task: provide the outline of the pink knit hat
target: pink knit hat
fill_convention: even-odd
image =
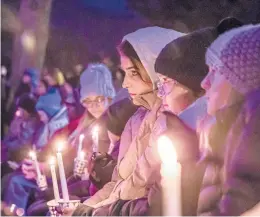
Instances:
[[[256,25],[249,25],[234,29],[223,34],[214,41],[208,49],[206,55],[206,62],[209,67],[215,68],[217,72],[222,74],[230,83],[233,87],[235,89],[242,94],[246,94],[260,87],[260,24]]]

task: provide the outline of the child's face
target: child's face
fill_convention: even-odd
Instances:
[[[95,118],[99,118],[101,116],[108,106],[111,100],[103,96],[99,96],[94,94],[92,94],[84,100],[82,104]]]
[[[39,96],[41,96],[47,93],[47,91],[46,87],[42,81],[40,81],[36,88],[35,93]]]
[[[31,82],[31,77],[27,75],[24,75],[23,78],[23,83],[28,84]]]

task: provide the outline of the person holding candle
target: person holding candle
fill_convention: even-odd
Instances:
[[[123,183],[127,182],[127,179],[133,171],[138,160],[148,144],[150,134],[149,125],[146,121],[148,118],[152,121],[156,119],[156,113],[161,105],[161,101],[157,96],[157,83],[159,79],[154,70],[155,59],[163,47],[170,41],[183,35],[183,34],[173,30],[156,27],[149,27],[147,28],[140,29],[135,32],[125,36],[120,47],[121,65],[125,73],[123,87],[127,89],[132,99],[133,103],[141,107],[145,112],[142,118],[142,122],[137,133],[135,138],[131,141],[130,145],[125,146],[122,140],[121,141],[118,162],[113,174],[112,181],[106,185],[99,191],[75,210],[74,215],[84,215],[84,206],[86,207],[99,208],[108,211],[107,205],[109,206],[120,199],[119,192],[123,191]],[[137,190],[129,193],[133,196],[133,199],[141,195]],[[102,211],[102,215],[108,215],[105,214]],[[122,134],[122,139],[125,137]],[[113,191],[113,185],[115,188]]]
[[[206,171],[201,189],[198,207],[198,215],[217,216],[238,216],[253,208],[260,200],[260,192],[259,171],[260,163],[259,159],[260,149],[259,143],[260,139],[259,135],[260,123],[259,119],[260,109],[260,24],[256,25],[249,25],[238,28],[225,33],[215,40],[208,49],[206,55],[206,62],[209,67],[209,73],[203,81],[201,85],[206,91],[208,106],[207,110],[209,114],[215,117],[216,121],[209,134],[209,148],[201,151],[207,151],[207,153],[202,161],[206,164]]]
[[[65,139],[68,141],[63,153],[64,165],[66,175],[69,185],[79,186],[77,183],[81,181],[81,177],[75,177],[73,174],[73,170],[74,160],[77,155],[78,146],[80,143],[80,137],[84,134],[84,139],[82,142],[82,149],[85,154],[85,159],[88,159],[92,153],[92,144],[91,131],[94,126],[98,125],[99,129],[99,152],[104,153],[108,150],[109,144],[105,122],[101,116],[105,111],[115,96],[115,91],[112,82],[111,72],[107,68],[105,65],[98,63],[90,63],[87,68],[81,75],[80,80],[80,98],[81,104],[85,107],[85,111],[81,118],[71,127],[74,129],[69,129],[64,132],[59,133],[49,142],[48,146],[44,149],[40,155],[41,160],[45,162],[47,156],[51,153],[55,153],[55,145],[57,140],[61,139]],[[46,194],[42,194],[38,197],[36,202],[29,207],[28,212],[33,215],[38,215],[38,213],[44,213],[47,207],[42,207],[43,203],[51,197],[48,190]],[[71,187],[70,195],[82,195],[89,196],[89,187],[81,188],[80,193],[75,187]],[[43,169],[45,167],[48,174],[48,167],[45,163],[41,163]],[[89,179],[84,182],[87,187],[89,184]]]
[[[8,134],[6,135],[1,143],[2,164],[1,165],[1,177],[12,171],[16,169],[9,166],[16,164],[18,166],[27,154],[28,150],[31,148],[29,144],[33,143],[35,133],[40,124],[35,107],[36,103],[35,99],[27,95],[22,95],[18,101],[17,106],[17,114],[14,118],[10,126]]]
[[[150,215],[161,215],[159,193],[158,185],[160,181],[160,175],[159,170],[161,161],[157,152],[157,145],[156,141],[160,134],[165,133],[169,134],[172,140],[174,145],[182,148],[176,148],[178,161],[187,165],[194,164],[198,158],[198,139],[195,131],[190,128],[176,116],[182,112],[199,97],[204,94],[200,83],[206,74],[205,65],[203,59],[207,46],[217,37],[217,31],[213,28],[208,28],[186,35],[177,38],[163,48],[156,60],[155,67],[162,86],[158,86],[158,95],[163,101],[163,107],[159,107],[162,111],[167,110],[167,113],[161,113],[159,109],[156,111],[157,115],[153,123],[150,119],[152,133],[149,139],[149,144],[145,149],[143,153],[138,160],[132,173],[122,185],[122,189],[120,193],[120,197],[125,200],[131,200],[135,199],[134,193],[139,191],[139,195],[135,195],[139,198],[148,196],[149,212]],[[192,215],[196,214],[196,206],[190,204],[196,199],[191,188],[184,193],[190,192],[184,196],[184,215]],[[189,81],[189,76],[196,73],[198,75]],[[172,191],[173,198],[168,200],[178,199]],[[126,204],[123,210],[127,210],[127,206],[131,204]],[[193,183],[196,187],[196,179],[193,179]],[[190,61],[196,57],[198,61]],[[170,58],[168,62],[164,62],[166,58]],[[194,52],[188,52],[189,48]],[[174,52],[175,48],[178,52]],[[189,168],[189,172],[193,171]],[[162,55],[164,56],[162,61]],[[142,206],[137,204],[136,206]]]
[[[201,64],[198,72],[200,76],[192,82],[182,86],[176,87],[175,91],[166,92],[171,96],[168,99],[175,96],[175,103],[180,105],[173,108],[173,111],[178,114],[191,104],[196,98],[193,94],[195,93],[199,95],[203,93],[202,89],[200,87],[200,82],[206,74],[205,67],[203,60],[203,56],[205,52],[205,44],[209,45],[217,35],[217,31],[213,28],[206,31],[202,30],[198,33],[195,33],[187,36],[183,36],[176,40],[175,45],[179,47],[179,52],[176,56],[180,57],[178,64],[186,64],[185,59],[187,48],[185,44],[189,42],[196,48],[196,44],[200,43],[202,44],[193,55],[201,57],[200,62],[193,62],[194,66],[190,66],[190,69],[197,64]],[[152,185],[157,179],[154,172],[158,171],[157,167],[158,157],[157,159],[153,157],[153,150],[148,146],[138,160],[132,173],[127,179],[120,183],[120,199],[127,200],[131,200],[145,196],[147,196],[147,190],[146,186]],[[177,118],[173,116],[173,118],[169,118],[169,127],[173,129],[170,132],[177,130],[175,135],[176,137],[181,130],[181,136],[177,137],[180,139],[179,143],[188,146],[184,150],[188,151],[188,155],[182,155],[179,160],[184,161],[192,161],[194,163],[198,158],[198,140],[195,132],[190,129]],[[146,121],[151,124],[153,135],[155,135],[166,129],[161,121],[164,121],[165,116],[160,114],[158,111],[161,106],[152,108],[152,111],[159,116],[157,120],[154,114],[147,118]],[[194,195],[198,195],[198,192],[186,196],[193,196],[189,201],[189,205],[193,207],[184,207],[185,213],[194,214],[196,213],[196,205],[191,205]],[[105,200],[94,206],[95,208],[107,204],[113,200],[111,195],[115,196],[116,192],[113,192],[107,200]],[[133,201],[125,204],[121,210],[121,213],[133,204],[137,201]],[[149,200],[150,205],[153,206],[153,201],[159,202],[158,197],[153,197],[153,200]],[[95,196],[86,201],[86,205],[94,207],[90,204]],[[177,75],[179,75],[177,70],[172,72],[171,76],[179,78]],[[141,204],[137,205],[138,201],[135,205],[139,207],[143,205],[147,206],[143,200],[139,200]],[[124,159],[127,163],[127,158],[131,158],[127,154],[134,155],[129,151],[129,149]],[[118,164],[123,165],[127,168],[123,161]],[[149,141],[155,141],[152,136]],[[179,74],[188,73],[188,70]],[[154,196],[151,192],[150,199]],[[100,208],[94,212],[99,212]],[[117,215],[115,212],[111,215]],[[117,201],[115,197],[113,201]],[[105,214],[101,211],[100,211],[103,215]],[[162,78],[164,76],[158,76]],[[120,200],[118,200],[118,201],[120,205]]]
[[[46,94],[40,97],[36,105],[36,109],[40,115],[40,119],[43,124],[41,128],[36,129],[36,132],[34,136],[34,142],[36,150],[41,150],[45,146],[52,135],[55,131],[64,126],[68,124],[68,118],[67,114],[66,109],[61,103],[61,98],[59,94],[56,90],[51,90]],[[31,159],[25,158],[21,166],[21,170],[16,171],[9,175],[4,176],[2,180],[4,189],[3,195],[4,201],[9,203],[13,203],[22,208],[26,209],[29,198],[31,193],[37,189],[35,167]],[[31,189],[31,191],[28,190]]]
[[[121,100],[116,103],[112,104],[104,114],[106,120],[105,120],[109,138],[110,142],[110,145],[108,153],[104,155],[98,154],[92,157],[89,165],[90,177],[91,182],[99,189],[100,189],[107,183],[111,180],[112,173],[117,161],[119,151],[121,135],[129,118],[135,113],[138,107],[134,105],[130,99],[126,98],[126,99]]]
[[[68,183],[68,188],[70,196],[74,195],[80,198],[85,198],[89,196],[95,194],[91,191],[93,191],[92,186],[95,186],[96,190],[102,188],[106,183],[110,181],[114,166],[116,165],[117,155],[118,157],[119,142],[121,134],[124,129],[125,125],[129,118],[133,115],[137,108],[130,100],[126,98],[115,103],[110,106],[106,112],[102,115],[101,119],[104,119],[105,123],[105,126],[108,130],[108,132],[113,151],[111,154],[102,154],[98,153],[94,155],[97,157],[91,159],[89,167],[91,185],[89,185],[89,180],[78,180],[72,183]],[[27,211],[29,215],[39,215],[47,212],[48,208],[46,205],[46,200],[38,200],[30,206]],[[125,132],[124,139],[131,140],[131,138]],[[138,116],[134,121],[136,126],[136,122],[138,121],[140,116]],[[66,164],[68,160],[62,162]],[[66,172],[68,169],[66,166]]]

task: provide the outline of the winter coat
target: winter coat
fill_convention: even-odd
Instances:
[[[112,177],[112,182],[109,183],[92,197],[85,202],[86,205],[94,207],[101,207],[105,205],[110,204],[120,199],[129,200],[139,198],[144,196],[148,193],[145,185],[140,189],[131,189],[128,179],[134,171],[140,157],[141,157],[149,143],[151,133],[151,129],[157,117],[156,114],[156,109],[161,106],[161,101],[157,96],[156,90],[133,98],[134,104],[144,107],[146,111],[143,121],[135,138],[131,140],[130,146],[124,144],[122,140],[121,143],[118,162]],[[157,83],[159,79],[154,69],[154,64],[158,55],[165,45],[171,41],[183,35],[183,34],[173,30],[156,27],[148,27],[136,31],[127,35],[123,38],[123,44],[125,40],[131,44],[138,55],[146,71],[152,82],[154,89],[157,89]],[[154,105],[156,105],[155,111],[151,112]],[[123,188],[126,184],[130,188]],[[125,139],[123,134],[122,139]],[[147,118],[150,121],[146,121]]]
[[[131,143],[131,141],[133,141],[137,134],[141,124],[147,112],[148,111],[144,108],[140,107],[135,113],[128,121],[122,134],[120,142],[119,153],[118,158],[118,162],[121,161],[128,149]],[[117,170],[118,169],[114,169],[114,170],[111,181],[109,182],[100,190],[94,195],[86,201],[85,202],[87,205],[92,206],[100,202],[108,197],[112,191],[118,179]]]
[[[195,166],[199,156],[199,145],[196,131],[188,126],[189,122],[185,123],[176,116],[170,113],[160,113],[160,104],[154,106],[149,115],[145,120],[150,128],[151,135],[150,136],[148,145],[141,156],[136,163],[134,170],[124,183],[120,194],[120,198],[126,200],[131,200],[137,198],[148,196],[148,201],[153,210],[157,209],[157,211],[160,209],[160,195],[160,190],[158,187],[160,180],[160,168],[161,160],[158,154],[156,141],[160,135],[166,133],[172,140],[175,146],[179,160],[183,167],[182,184],[183,201],[185,201],[183,208],[183,215],[195,215],[197,208],[197,202],[203,172],[203,168]],[[194,105],[191,105],[192,109],[188,107],[186,114],[191,117],[190,123],[192,122],[196,122],[196,118],[189,114],[194,110],[198,112],[199,109]],[[150,209],[150,214],[160,214],[159,212],[154,213]],[[194,185],[189,184],[191,179],[193,184]],[[138,151],[142,149],[138,147]],[[140,194],[139,196],[136,192]]]
[[[200,194],[198,212],[199,215],[224,215],[226,216],[231,215],[236,216],[241,214],[250,209],[260,201],[260,174],[259,170],[260,166],[260,148],[259,144],[260,138],[260,91],[258,90],[246,96],[245,101],[239,102],[227,108],[222,109],[216,116],[216,123],[213,124],[208,137],[210,146],[203,150],[205,153],[202,160],[206,165],[206,170]]]

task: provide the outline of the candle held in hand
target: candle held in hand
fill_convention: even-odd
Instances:
[[[162,192],[162,196],[163,216],[182,216],[181,191],[181,166],[177,160],[177,155],[175,149],[171,140],[166,136],[161,136],[158,140],[158,152],[162,162],[161,167],[161,180]]]
[[[33,161],[35,166],[37,177],[38,178],[40,178],[42,174],[41,173],[39,163],[37,159],[36,153],[34,151],[30,151],[29,154],[30,157]]]
[[[78,150],[77,154],[78,158],[80,158],[80,154],[82,150],[84,137],[85,137],[82,133],[79,138]]]

